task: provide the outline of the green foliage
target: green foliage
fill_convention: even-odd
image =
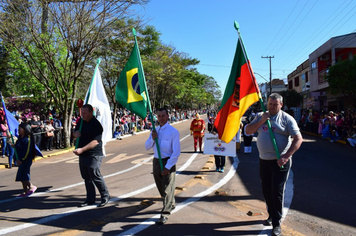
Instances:
[[[165,45],[160,42],[160,33],[152,26],[142,26],[138,20],[130,19],[118,19],[112,27],[115,36],[104,40],[103,44],[95,52],[95,56],[102,59],[100,66],[102,70],[102,76],[106,91],[111,102],[116,106],[115,95],[115,89],[117,80],[129,57],[134,43],[134,38],[132,34],[132,28],[136,29],[138,42],[149,94],[153,109],[161,106],[187,108],[196,108],[201,107],[215,103],[221,96],[219,88],[217,84],[213,78],[199,73],[191,67],[200,63],[197,59],[191,58],[186,54],[175,50],[172,46]]]
[[[185,53],[177,51],[174,47],[163,44],[160,40],[160,33],[152,26],[145,26],[140,20],[127,17],[127,10],[131,5],[145,3],[147,0],[121,1],[97,1],[61,2],[57,4],[49,4],[45,1],[39,1],[3,0],[0,12],[1,17],[0,32],[1,43],[0,48],[1,59],[3,63],[0,68],[1,77],[0,81],[1,89],[5,88],[4,94],[11,95],[33,95],[35,100],[44,101],[49,105],[55,106],[64,118],[64,134],[68,145],[70,130],[70,118],[74,108],[76,100],[84,97],[93,74],[95,63],[98,58],[102,58],[100,66],[105,89],[109,99],[116,107],[115,96],[115,88],[117,80],[133,48],[134,40],[132,33],[133,26],[137,31],[137,38],[144,68],[151,102],[153,108],[164,106],[186,108],[199,108],[215,103],[221,96],[218,85],[213,78],[199,73],[193,67],[199,63],[199,59],[191,58]],[[47,17],[37,13],[44,12],[48,8]]]
[[[9,57],[8,68],[11,75],[7,80],[8,90],[11,94],[20,95],[34,95],[33,100],[41,100],[42,91],[44,91],[44,86],[31,74],[31,70],[26,62],[20,54],[15,48],[11,47],[8,49]],[[33,51],[33,46],[32,49]]]
[[[345,98],[350,100],[355,108],[356,106],[356,55],[353,59],[349,60],[345,60],[337,63],[329,68],[328,74],[326,78],[329,84],[329,88],[332,94],[337,95],[342,94]]]
[[[67,147],[69,144],[71,117],[77,97],[78,88],[82,91],[87,91],[87,86],[84,90],[80,85],[91,79],[93,70],[87,67],[93,60],[93,52],[102,45],[105,39],[115,38],[111,26],[118,17],[126,17],[130,7],[135,4],[143,4],[147,0],[121,1],[91,1],[59,2],[51,5],[48,1],[38,1],[4,0],[1,4],[0,13],[1,17],[0,36],[11,54],[10,64],[12,81],[8,83],[16,85],[21,93],[30,93],[37,97],[39,97],[55,106],[63,117],[64,133]]]
[[[283,104],[289,108],[294,107],[299,107],[303,99],[302,95],[300,95],[297,91],[293,89],[294,90],[286,90],[279,93],[283,96]]]

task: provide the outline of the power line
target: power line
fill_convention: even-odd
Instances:
[[[277,37],[288,20],[292,14],[294,10],[298,4],[300,0],[298,0],[298,1],[294,6],[292,10],[285,21],[284,22],[283,24],[273,39],[269,45],[266,49],[264,53],[263,54],[267,53],[266,52],[270,47],[273,43],[274,41]]]
[[[279,34],[284,26],[287,22],[290,17],[294,11],[300,0],[298,0],[298,1],[294,6],[292,10],[289,14],[287,18],[284,22],[283,24],[276,35],[275,36],[267,48],[266,48],[264,53],[262,54],[266,54],[266,53],[270,47],[272,45]],[[258,63],[258,66],[260,66],[261,62],[260,60]]]
[[[274,50],[277,45],[279,45],[280,41],[282,41],[282,40],[292,28],[292,27],[298,18],[301,13],[302,11],[303,13],[304,8],[305,8],[309,1],[307,1],[305,5],[303,7],[299,12],[297,16],[295,18],[291,25],[288,29],[287,32],[284,33],[284,34],[271,50],[272,51]]]
[[[231,66],[223,65],[206,64],[205,64],[199,64],[192,66],[195,67],[200,66],[215,67],[220,67],[231,68]],[[253,67],[254,70],[263,71],[269,71],[268,69],[256,68],[258,67]],[[274,71],[284,71],[287,69],[274,68]]]
[[[275,54],[277,54],[283,47],[287,42],[293,35],[294,33],[295,35],[296,31],[303,22],[305,19],[309,14],[314,7],[318,1],[316,1],[313,6],[312,6],[304,17],[300,22],[296,28],[294,28],[294,31],[290,35],[279,48]]]
[[[297,58],[296,57],[296,56],[304,51],[309,51],[311,53],[311,48],[313,48],[320,44],[322,40],[325,41],[324,37],[325,38],[327,35],[331,35],[329,34],[336,26],[336,25],[340,24],[341,21],[345,19],[348,15],[349,13],[354,12],[352,11],[356,8],[356,4],[341,20],[339,20],[337,24],[322,37],[321,40],[320,40],[313,45],[314,46],[309,47],[310,49],[308,50],[303,50],[307,47],[305,47],[302,49],[298,49],[299,53],[295,54],[291,54],[294,56],[290,59],[295,59],[294,61],[302,60],[301,59],[301,57]],[[343,24],[336,29],[337,30],[342,26],[348,22],[356,13],[355,11]],[[284,65],[286,65],[288,61],[289,63],[290,58],[289,60],[288,60],[287,59]],[[329,39],[332,38],[331,36]]]
[[[335,17],[331,19],[331,18],[321,26],[310,36],[308,41],[302,44],[306,45],[310,45],[308,44],[313,41],[316,37],[320,35],[321,32],[327,28],[330,24],[330,23],[334,22],[337,17],[352,3],[350,2],[336,15],[335,16]],[[290,60],[295,59],[296,62],[296,56],[297,55],[298,55],[304,51],[304,49],[308,46],[305,46],[305,47],[301,49],[299,47],[294,53],[290,54],[293,56],[284,61],[284,65],[286,65]],[[340,9],[342,5],[340,5],[338,9],[334,12],[336,12]],[[301,58],[300,56],[297,60],[300,60]],[[322,31],[319,33],[320,29]],[[325,27],[322,27],[323,26]]]

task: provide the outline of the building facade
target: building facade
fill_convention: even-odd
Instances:
[[[276,92],[277,93],[287,90],[287,87],[284,81],[280,79],[272,79],[271,84],[272,85],[271,87],[272,91],[270,91],[270,83],[268,82],[260,84],[259,87],[263,101],[266,102],[267,100],[267,96],[268,96],[272,93]]]
[[[330,39],[310,54],[308,60],[299,65],[295,71],[288,75],[288,90],[293,89],[300,93],[303,97],[303,101],[302,108],[313,109],[321,111],[341,111],[353,106],[344,99],[342,95],[338,95],[336,96],[331,94],[328,89],[329,85],[326,79],[329,67],[340,61],[353,58],[356,54],[356,33],[352,33],[350,34],[334,37]]]

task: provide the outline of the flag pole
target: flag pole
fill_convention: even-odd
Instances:
[[[253,80],[253,83],[255,87],[256,91],[259,91],[254,74],[252,73],[252,69],[249,61],[246,54],[245,49],[241,35],[239,29],[239,25],[235,20],[234,24],[236,31],[237,29],[238,35],[238,39],[240,42],[242,46],[242,50],[246,61],[247,62],[250,75]],[[273,144],[276,154],[278,161],[280,158],[280,153],[277,146],[276,140],[274,134],[272,130],[271,123],[269,119],[268,118],[266,122],[267,124],[271,140]],[[258,92],[258,96],[262,109],[265,114],[266,110],[260,92]],[[284,166],[280,167],[283,168],[283,167]]]
[[[152,110],[149,95],[147,91],[146,94],[148,104],[149,110],[149,111],[152,121],[152,123],[153,131],[156,131],[155,126],[155,122]],[[144,74],[144,71],[142,67],[142,63],[139,50],[137,45],[137,54],[138,58],[136,59],[140,62],[139,64],[140,70],[143,76],[144,86],[147,89],[146,82]],[[159,158],[158,157],[161,170],[162,172],[164,169],[162,161],[160,149],[159,145],[158,140],[159,139],[155,138],[155,142],[157,151]],[[133,27],[132,31],[134,36],[136,46],[137,44],[138,46],[136,35],[136,31]]]
[[[100,57],[97,61],[97,62],[94,72],[92,79],[90,84],[88,93],[84,101],[84,105],[87,104],[88,100],[90,96],[91,91],[94,79],[98,69],[99,65],[101,61]],[[79,131],[81,132],[82,129],[83,119],[82,117],[80,121]],[[79,144],[79,138],[81,137],[78,137],[76,141],[76,144],[75,149],[77,149]]]
[[[5,112],[5,118],[7,121],[9,132],[11,136],[11,140],[13,145],[15,144],[12,132],[10,131],[8,118],[6,114],[6,110],[4,109],[6,109],[4,99],[3,101],[3,97],[1,92],[0,90],[0,95],[2,103],[4,114]],[[15,160],[18,160],[18,155],[15,147],[14,145]]]

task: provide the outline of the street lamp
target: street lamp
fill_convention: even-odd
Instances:
[[[254,72],[254,74],[258,75],[262,78],[268,83],[270,83],[267,79],[262,76],[261,74]],[[270,93],[268,95],[267,90],[267,87],[266,90],[266,98],[267,100],[268,96],[269,95],[272,93],[271,83],[270,85]]]
[[[268,84],[269,81],[262,76],[262,75],[256,72],[253,73],[256,74],[263,78]]]

